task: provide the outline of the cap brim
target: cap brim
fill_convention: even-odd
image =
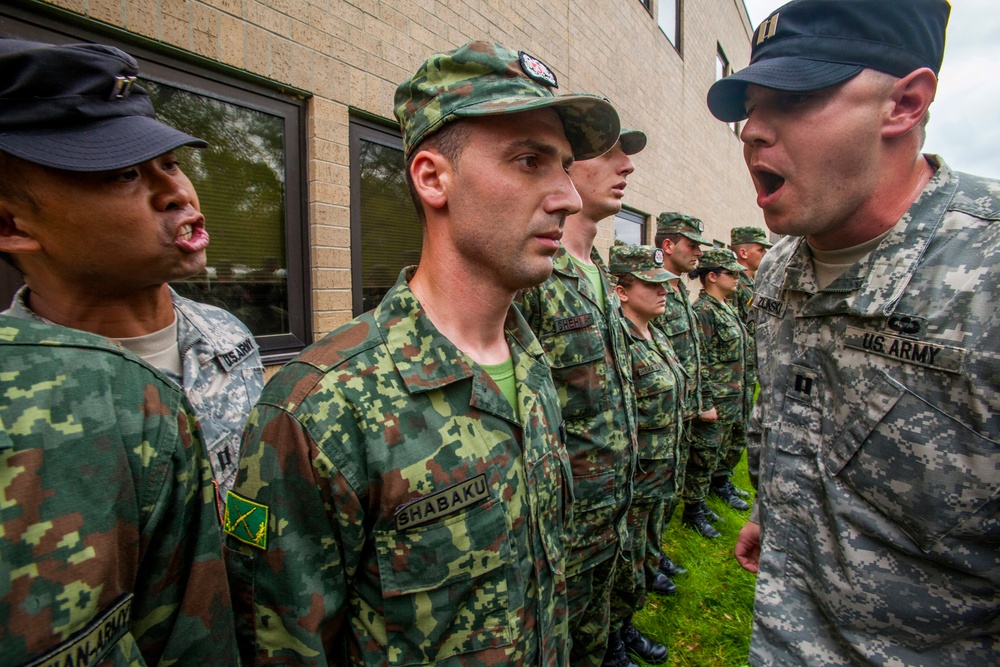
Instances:
[[[713,246],[714,244],[706,238],[699,233],[695,232],[687,231],[681,231],[677,233],[688,238],[693,241],[702,245]]]
[[[664,269],[652,269],[654,270],[642,271],[637,271],[631,272],[633,276],[647,282],[657,283],[661,283],[678,278],[677,275]]]
[[[91,123],[69,127],[0,132],[0,150],[35,164],[70,171],[93,172],[119,169],[141,163],[183,146],[206,147],[207,142],[184,133],[147,116],[126,116],[105,119]]]
[[[622,129],[619,140],[621,145],[622,152],[627,155],[633,155],[643,150],[647,144],[647,137],[645,133],[638,130]]]
[[[725,122],[734,122],[746,119],[745,102],[745,92],[748,85],[753,84],[768,88],[793,92],[816,90],[840,83],[855,76],[865,68],[860,65],[826,62],[791,56],[766,59],[752,64],[742,70],[715,82],[708,91],[707,104],[712,114],[718,119]]]
[[[566,136],[576,160],[584,160],[600,156],[612,148],[618,140],[621,128],[617,111],[607,100],[593,95],[575,94],[550,97],[519,97],[494,99],[460,108],[452,112],[455,117],[477,117],[517,113],[546,108],[554,108],[562,119]]]

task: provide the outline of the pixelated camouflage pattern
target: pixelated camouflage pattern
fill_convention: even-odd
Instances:
[[[263,389],[263,366],[256,342],[246,326],[225,309],[185,299],[171,289],[171,297],[178,316],[178,343],[182,361],[182,377],[167,369],[159,369],[183,389],[199,419],[221,501],[235,479],[241,434],[248,414]],[[41,318],[27,307],[28,288],[24,285],[16,294],[9,309],[2,314],[42,322]],[[234,364],[228,359],[238,359]]]
[[[406,283],[414,267],[409,268],[374,311],[364,314],[311,346],[270,380],[247,425],[235,492],[270,509],[266,551],[227,537],[227,554],[242,653],[247,664],[346,665],[566,665],[568,657],[564,543],[571,510],[570,464],[559,434],[559,406],[541,347],[513,307],[504,325],[516,376],[519,417],[485,370],[472,362],[433,326]],[[398,523],[430,496],[480,477],[479,500],[411,526]]]
[[[668,289],[665,301],[665,312],[656,318],[652,324],[666,334],[671,348],[680,361],[684,370],[687,382],[687,388],[684,406],[684,420],[690,420],[702,411],[701,354],[699,348],[697,334],[699,328],[683,279],[676,282],[677,289]]]
[[[742,226],[733,228],[730,233],[731,239],[731,246],[754,243],[757,243],[767,248],[774,246],[768,239],[766,231],[760,227],[752,226]]]
[[[400,124],[404,145],[404,154],[408,158],[423,139],[441,129],[446,123],[463,118],[515,113],[551,107],[561,115],[566,135],[576,158],[582,160],[599,156],[614,146],[619,137],[620,123],[617,113],[608,101],[598,96],[580,94],[555,96],[548,84],[528,76],[521,63],[519,53],[494,43],[475,41],[449,52],[434,54],[418,68],[412,77],[399,85],[395,93],[394,113]]]
[[[594,248],[591,257],[600,270],[606,296],[606,312],[601,306],[601,297],[561,245],[555,256],[553,273],[543,284],[522,292],[517,301],[529,325],[538,337],[552,370],[567,434],[566,446],[570,456],[573,476],[575,522],[569,547],[569,569],[571,574],[611,558],[618,549],[624,547],[626,537],[625,514],[630,501],[636,449],[635,432],[636,407],[628,346],[627,324],[616,293],[611,287],[603,260]]]
[[[923,192],[877,249],[819,292],[807,244],[800,238],[785,237],[767,253],[756,277],[755,305],[761,391],[754,419],[763,428],[759,492],[754,512],[762,522],[763,538],[750,660],[759,665],[905,665],[914,667],[996,664],[1000,643],[1000,339],[1000,182],[952,172],[938,157],[927,156],[937,170]]]
[[[0,662],[8,666],[27,664],[58,646],[129,594],[133,595],[128,630],[99,663],[84,661],[74,650],[66,664],[93,664],[137,667],[147,665],[238,665],[229,592],[226,581],[210,473],[196,421],[180,390],[155,370],[100,336],[0,315],[0,622]]]
[[[651,246],[624,244],[611,246],[609,254],[609,272],[613,274],[630,274],[642,280],[649,282],[665,282],[679,277],[664,268],[663,263],[663,253],[662,249]]]
[[[703,222],[698,218],[677,212],[661,212],[657,219],[657,234],[681,234],[702,245],[713,246],[712,242],[703,236],[704,228]]]

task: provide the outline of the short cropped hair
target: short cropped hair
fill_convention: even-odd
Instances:
[[[420,142],[413,150],[405,165],[405,176],[409,192],[422,226],[426,221],[426,215],[423,207],[423,203],[417,192],[412,179],[411,170],[413,158],[422,150],[433,150],[449,160],[456,171],[458,170],[458,160],[468,141],[470,130],[469,123],[460,120],[447,123],[444,127]]]

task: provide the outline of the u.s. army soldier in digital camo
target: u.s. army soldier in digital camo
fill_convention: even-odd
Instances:
[[[181,391],[162,375],[100,336],[0,315],[0,613],[0,663],[6,666],[56,666],[238,665],[229,592],[225,577],[211,475],[197,423]]]
[[[263,385],[263,368],[255,340],[245,326],[228,311],[180,297],[167,283],[192,276],[204,268],[209,239],[195,188],[179,166],[175,150],[182,146],[205,147],[205,142],[157,121],[149,96],[137,82],[137,61],[119,49],[99,44],[56,45],[0,38],[0,255],[24,274],[25,286],[18,291],[5,315],[58,324],[111,337],[159,369],[184,390],[201,423],[215,480],[223,493],[235,478],[239,440],[245,420]]]
[[[254,664],[343,665],[567,665],[568,643],[564,545],[571,517],[571,474],[560,432],[559,405],[543,350],[512,303],[514,293],[548,277],[566,216],[580,209],[580,200],[566,172],[573,159],[597,156],[615,143],[619,130],[617,112],[604,100],[590,96],[553,96],[556,76],[535,57],[477,41],[455,51],[433,56],[396,90],[396,113],[402,128],[408,178],[422,222],[423,242],[420,266],[407,268],[379,306],[314,344],[270,381],[247,426],[235,489],[226,507],[227,550],[242,656]]]
[[[750,523],[742,531],[735,552],[743,567],[758,573],[750,663],[757,665],[904,665],[912,667],[996,665],[1000,649],[1000,257],[1000,182],[952,171],[939,156],[920,154],[927,111],[935,94],[950,7],[944,0],[876,1],[799,0],[777,9],[755,32],[750,67],[714,84],[707,99],[713,115],[726,122],[746,119],[742,131],[746,157],[768,228],[785,236],[766,254],[755,279],[754,315],[761,391],[753,418],[760,433],[759,491]]]

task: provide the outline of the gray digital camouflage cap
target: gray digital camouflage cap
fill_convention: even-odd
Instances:
[[[615,245],[610,248],[609,265],[609,272],[613,274],[630,274],[643,281],[661,283],[677,278],[677,275],[665,269],[663,264],[664,258],[663,251],[652,246],[634,245]]]
[[[676,212],[662,212],[657,218],[657,234],[680,234],[700,244],[710,246],[714,244],[702,235],[704,228],[703,222],[697,218]]]
[[[447,123],[458,119],[517,113],[551,107],[560,115],[566,136],[576,159],[583,160],[599,156],[614,146],[619,139],[620,123],[616,110],[606,99],[586,94],[554,95],[552,90],[558,87],[555,74],[543,62],[524,52],[516,52],[494,43],[471,42],[455,50],[434,55],[421,65],[413,76],[399,85],[395,95],[394,112],[402,130],[405,158],[409,157],[422,140],[440,129]]]
[[[740,265],[735,255],[730,249],[713,247],[704,251],[702,256],[699,261],[699,265],[698,269],[699,273],[706,273],[713,269],[718,268],[726,269],[738,273],[744,271],[746,268]]]
[[[766,247],[772,247],[773,245],[768,239],[767,235],[764,229],[754,226],[742,226],[731,229],[731,246],[744,244],[757,243]]]

